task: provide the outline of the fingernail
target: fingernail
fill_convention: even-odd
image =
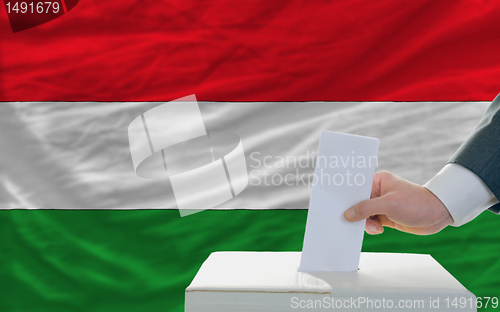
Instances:
[[[377,227],[373,224],[371,224],[367,227],[371,230],[370,231],[378,233],[379,231]]]
[[[354,209],[349,209],[348,216],[350,220],[354,220],[356,218],[356,214]]]

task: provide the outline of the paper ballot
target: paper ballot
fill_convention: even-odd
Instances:
[[[299,271],[303,272],[326,271],[357,271],[359,263],[365,224],[365,220],[352,223],[345,220],[343,216],[345,210],[357,203],[370,197],[373,177],[376,165],[379,140],[375,138],[346,134],[328,131],[322,131],[320,138],[311,193],[304,241]]]

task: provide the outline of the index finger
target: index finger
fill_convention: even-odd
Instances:
[[[382,196],[380,197],[374,198],[362,201],[346,210],[344,213],[344,218],[348,221],[352,222],[359,221],[366,219],[371,216],[381,214],[389,214],[393,206],[389,197],[387,196]]]

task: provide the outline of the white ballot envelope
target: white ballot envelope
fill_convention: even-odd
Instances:
[[[373,177],[377,161],[379,139],[374,138],[328,131],[322,131],[320,138],[312,186],[306,228],[299,271],[303,272],[326,271],[357,271],[360,257],[365,224],[365,220],[352,223],[345,220],[343,216],[345,210],[357,203],[370,197]]]

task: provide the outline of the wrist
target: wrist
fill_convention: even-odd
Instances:
[[[435,225],[441,226],[441,229],[445,227],[453,224],[454,222],[453,218],[449,211],[441,200],[434,193],[424,186],[422,186],[425,190],[428,196],[430,202],[430,206],[435,216]]]

